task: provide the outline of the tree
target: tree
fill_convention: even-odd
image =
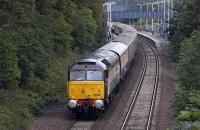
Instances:
[[[191,38],[189,38],[185,40],[181,43],[180,54],[180,59],[178,64],[177,65],[178,78],[181,83],[181,87],[182,86],[187,89],[197,89],[197,91],[200,87],[200,61],[197,59],[200,59],[200,31],[194,31],[192,34]]]
[[[103,17],[102,19],[103,12],[101,0],[93,1],[94,3],[88,0],[87,1],[83,0],[80,4],[75,2],[74,0],[30,0],[26,1],[14,0],[0,0],[0,94],[0,110],[3,110],[0,113],[0,129],[24,129],[24,120],[27,120],[30,115],[38,112],[45,104],[52,103],[61,98],[65,92],[65,88],[67,76],[67,67],[80,56],[97,48],[100,44],[102,40],[100,37],[102,36],[104,31],[103,24]],[[96,33],[98,26],[98,34]]]
[[[178,13],[178,14],[175,18],[175,23],[176,27],[174,28],[175,32],[171,33],[175,35],[172,36],[172,41],[171,45],[172,51],[172,55],[175,61],[178,61],[180,47],[182,46],[178,43],[180,43],[186,38],[190,37],[191,33],[200,26],[200,16],[199,18],[200,11],[199,9],[200,5],[199,0],[192,0],[188,1],[184,1],[182,5],[181,4],[181,8]]]
[[[14,33],[6,29],[6,27],[2,27],[4,28],[0,28],[0,88],[4,88],[8,89],[17,88],[19,85],[20,75],[20,71],[18,67],[18,61],[17,52],[16,43],[14,39],[15,35]]]
[[[94,19],[92,17],[92,11],[90,9],[84,8],[80,10],[77,15],[79,16],[74,23],[74,30],[73,34],[74,40],[73,48],[80,51],[81,53],[88,52],[92,49],[94,44],[95,46],[95,41],[96,27],[96,23]]]

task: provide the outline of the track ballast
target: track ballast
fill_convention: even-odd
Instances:
[[[159,74],[159,60],[156,49],[150,44],[149,44],[147,40],[142,37],[138,37],[138,44],[143,48],[145,55],[145,61],[141,76],[140,77],[139,81],[136,87],[136,92],[135,90],[134,95],[130,104],[128,110],[124,119],[121,126],[121,130],[130,129],[144,130],[148,130],[151,129],[151,124],[153,116],[154,109],[158,84]]]

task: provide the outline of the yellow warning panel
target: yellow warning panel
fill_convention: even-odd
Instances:
[[[70,81],[68,84],[68,99],[104,99],[104,81]]]

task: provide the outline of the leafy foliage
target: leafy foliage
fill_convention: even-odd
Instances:
[[[5,89],[11,88],[15,89],[18,87],[20,78],[20,71],[18,67],[17,48],[15,42],[16,41],[13,41],[14,34],[3,27],[4,28],[0,28],[0,88],[7,88]]]
[[[52,103],[58,100],[64,95],[67,76],[67,69],[69,65],[81,55],[84,55],[104,44],[104,18],[102,4],[102,0],[83,1],[85,2],[70,0],[44,0],[34,1],[30,0],[26,1],[8,0],[0,0],[0,79],[0,129],[17,129],[26,125],[26,121],[30,118],[32,114],[36,113],[41,110],[43,106],[49,103]]]
[[[171,129],[176,130],[182,129],[187,130],[196,130],[200,128],[199,122],[200,120],[200,91],[198,90],[185,90],[185,88],[180,86],[179,86],[176,92],[175,108],[176,122],[172,127]]]
[[[176,73],[178,81],[179,86],[176,92],[175,107],[176,122],[172,129],[187,129],[185,130],[193,129],[195,130],[200,128],[198,124],[200,120],[200,80],[199,82],[200,76],[200,63],[198,59],[200,59],[200,33],[199,26],[200,28],[199,15],[200,15],[199,4],[200,4],[198,0],[194,0],[188,1],[185,0],[179,8],[177,16],[175,18],[175,26],[173,31],[171,32],[172,36],[172,44],[171,42],[170,47],[172,54],[173,59],[176,63]]]
[[[172,129],[177,130],[199,130],[200,126],[200,122],[199,121],[191,122],[186,121],[182,122],[177,123],[177,124],[175,127],[174,125]]]
[[[175,20],[173,24],[176,25],[176,26],[171,34],[173,34],[171,41],[172,40],[171,46],[172,48],[172,55],[175,61],[177,61],[179,58],[179,53],[181,45],[180,44],[185,38],[189,38],[195,29],[196,31],[200,25],[199,17],[200,11],[199,9],[200,5],[200,4],[198,0],[189,0],[191,1],[184,0],[182,6],[181,4],[180,10],[178,7],[178,14],[174,16]]]
[[[88,34],[92,33],[90,34],[95,34],[96,32],[96,23],[95,21],[91,22],[92,21],[92,17],[91,16],[92,12],[90,10],[83,8],[83,10],[82,8],[78,14],[79,17],[78,18],[76,22],[74,23],[78,26],[74,29],[73,35],[75,39],[74,38],[74,43],[73,48],[81,52],[82,54],[85,51],[90,51],[87,49],[90,49],[94,43],[95,41],[94,37],[90,37],[92,36]]]
[[[200,80],[199,82],[200,76],[200,61],[196,59],[200,59],[200,31],[194,31],[196,32],[192,33],[191,38],[189,38],[185,40],[181,43],[180,53],[179,58],[180,56],[179,62],[177,65],[177,72],[179,81],[181,81],[181,85],[186,88],[188,89],[190,88],[199,89],[200,85]]]

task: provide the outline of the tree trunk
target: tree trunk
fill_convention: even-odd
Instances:
[[[41,3],[40,9],[40,13],[42,16],[45,12],[44,10],[45,4],[45,0],[42,0]]]
[[[35,0],[32,0],[32,12],[34,15],[35,9]]]

